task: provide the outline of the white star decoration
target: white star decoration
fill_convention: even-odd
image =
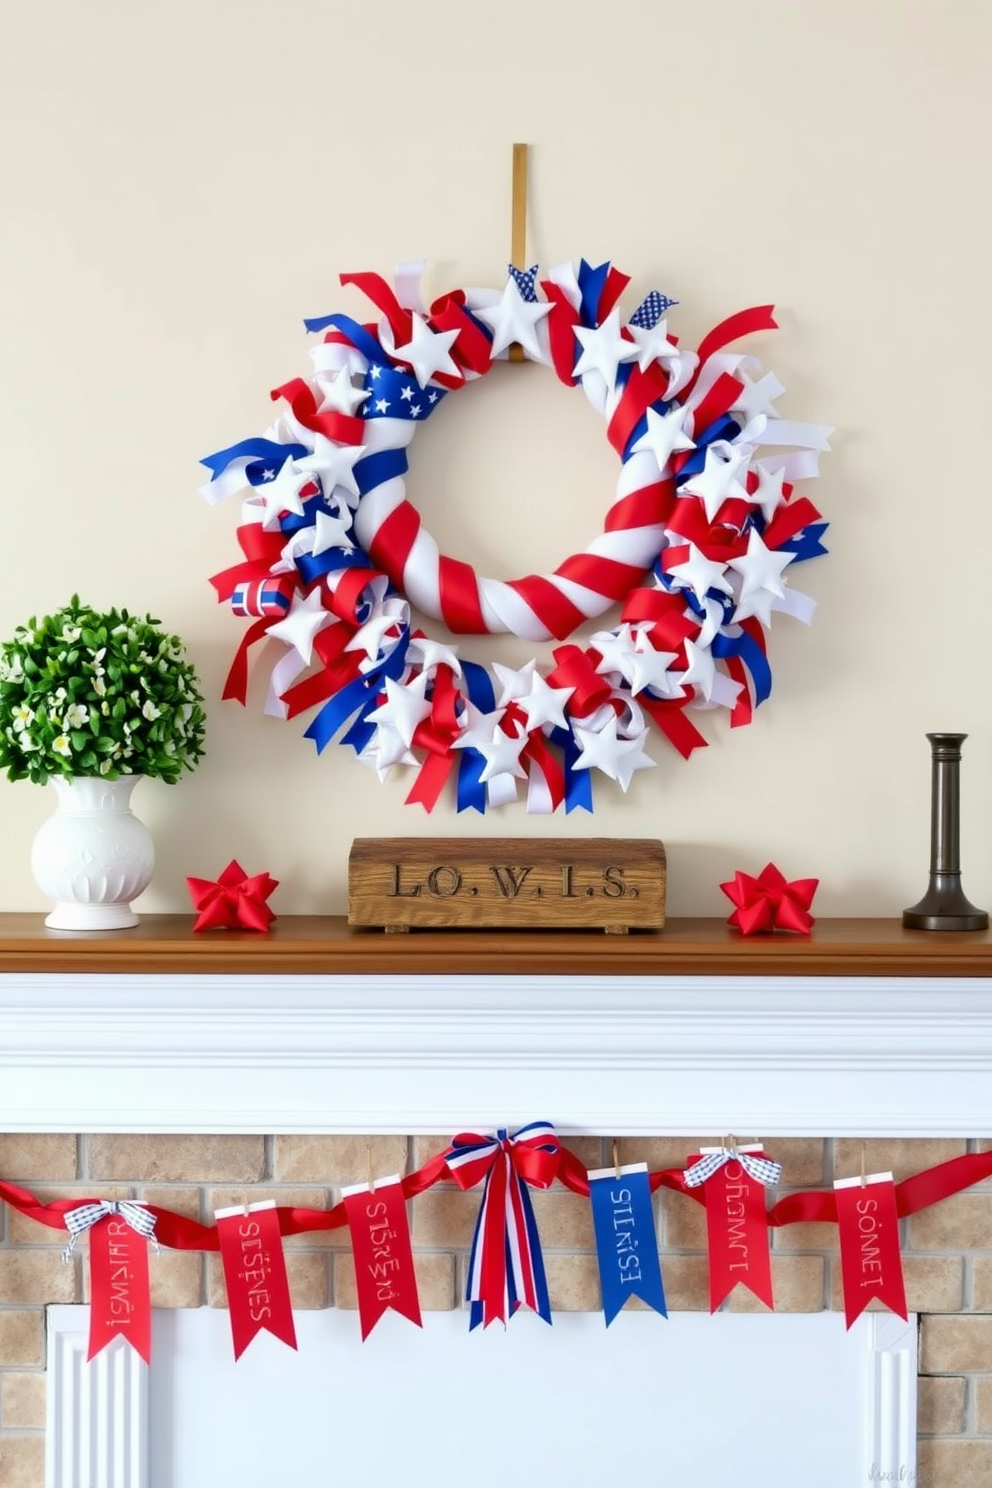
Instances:
[[[505,709],[497,708],[491,712],[483,713],[472,704],[468,703],[462,722],[462,731],[453,742],[453,748],[472,748],[481,751],[483,744],[489,744],[505,713]]]
[[[395,357],[413,367],[417,380],[422,388],[426,387],[431,378],[438,372],[455,377],[461,377],[458,367],[448,352],[457,339],[459,331],[433,333],[423,318],[413,312],[411,338],[409,342],[395,348]]]
[[[633,775],[639,769],[655,767],[655,762],[644,751],[643,746],[649,732],[645,729],[629,740],[618,737],[616,716],[614,714],[599,732],[591,732],[576,726],[575,734],[582,751],[574,765],[575,769],[599,768],[621,785],[622,790],[626,793]]]
[[[640,635],[636,649],[630,652],[626,660],[626,674],[632,696],[648,688],[666,697],[680,696],[680,689],[669,669],[672,662],[676,660],[676,653],[656,650],[645,635]]]
[[[750,446],[734,446],[720,439],[707,447],[704,470],[691,477],[679,490],[679,496],[695,495],[702,499],[708,521],[712,523],[724,502],[731,497],[747,498],[747,490],[737,475],[746,469],[752,450]]]
[[[497,700],[497,708],[504,708],[512,701],[526,696],[530,692],[536,669],[536,661],[530,660],[521,669],[515,669],[497,662],[492,665],[500,684],[500,694]]]
[[[324,608],[319,586],[305,597],[294,595],[289,613],[281,620],[269,627],[267,635],[281,640],[296,650],[305,665],[311,664],[314,638],[326,626],[335,622],[336,617]]]
[[[498,304],[477,310],[474,314],[493,330],[491,357],[496,357],[514,343],[520,344],[532,359],[538,361],[545,361],[545,354],[538,339],[537,326],[551,311],[552,305],[546,302],[528,302],[523,299],[516,281],[511,277],[506,284]]]
[[[567,729],[569,725],[563,706],[574,692],[574,688],[552,688],[543,676],[534,672],[530,692],[518,699],[518,705],[525,714],[527,721],[527,731],[532,732],[545,726]]]
[[[679,451],[695,449],[694,441],[686,434],[684,426],[688,413],[684,407],[678,406],[662,416],[650,406],[646,411],[647,429],[631,447],[631,453],[650,452],[657,461],[660,475],[664,475],[672,454]]]
[[[325,499],[329,498],[335,489],[339,488],[355,499],[348,502],[349,506],[356,506],[360,495],[359,488],[354,473],[354,466],[366,451],[366,445],[340,445],[318,433],[314,435],[314,449],[312,454],[296,460],[297,469],[319,476]]]
[[[618,365],[623,362],[634,360],[638,355],[638,345],[622,336],[618,310],[616,306],[597,328],[575,327],[575,335],[584,349],[574,367],[573,375],[580,378],[585,372],[596,371],[600,373],[611,391],[615,388]]]
[[[749,495],[748,501],[760,508],[767,523],[771,521],[775,511],[787,501],[783,492],[784,474],[784,465],[770,472],[763,463],[758,462],[755,467],[758,478],[758,485],[755,491]]]
[[[635,648],[630,624],[622,623],[615,632],[602,632],[594,634],[591,638],[590,644],[599,654],[601,658],[595,669],[597,673],[603,675],[614,673],[625,675],[627,656]]]
[[[310,482],[310,476],[297,468],[297,463],[289,456],[283,463],[277,475],[259,488],[260,496],[259,506],[264,513],[262,525],[265,531],[278,530],[279,518],[284,511],[303,516],[304,510],[299,491]]]
[[[686,671],[680,675],[679,680],[683,687],[693,685],[707,702],[711,699],[716,672],[715,661],[709,647],[701,647],[688,638],[684,644],[688,665]]]
[[[401,684],[389,678],[385,679],[386,702],[368,715],[368,722],[385,725],[398,733],[406,748],[412,747],[414,735],[419,724],[431,714],[431,705],[424,695],[429,678],[425,673],[421,673],[406,684]]]
[[[487,761],[479,777],[481,783],[487,783],[503,775],[527,779],[527,772],[520,762],[520,755],[527,742],[526,730],[513,738],[504,732],[498,725],[494,730],[491,740],[487,743],[480,742],[477,747]]]
[[[748,551],[745,556],[729,560],[729,566],[742,576],[741,594],[733,618],[738,621],[755,615],[767,629],[771,623],[771,611],[774,599],[784,597],[785,591],[781,576],[785,568],[796,556],[792,553],[769,549],[753,526],[749,535]]]
[[[644,373],[655,359],[668,369],[668,365],[681,357],[677,345],[667,337],[667,320],[662,319],[652,327],[647,327],[631,324],[627,328],[637,347],[637,359],[639,368]]]
[[[673,566],[667,570],[668,579],[674,580],[682,587],[691,590],[698,600],[702,601],[710,589],[715,589],[727,595],[733,595],[733,587],[726,576],[724,564],[707,558],[696,546],[689,543],[689,559]]]
[[[449,667],[455,675],[461,675],[461,666],[455,648],[431,639],[426,636],[411,637],[407,654],[409,662],[419,665],[425,672],[444,664]]]
[[[353,385],[349,369],[344,366],[332,379],[318,374],[315,380],[322,397],[317,412],[335,411],[353,417],[369,394],[368,390]]]

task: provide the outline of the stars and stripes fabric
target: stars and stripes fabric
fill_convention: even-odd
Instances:
[[[645,329],[652,329],[667,312],[671,308],[679,304],[678,299],[673,299],[656,290],[651,290],[632,315],[629,324]]]
[[[536,264],[525,270],[518,269],[514,265],[508,264],[508,275],[516,284],[522,299],[527,303],[536,303],[538,299],[536,285],[539,266]]]
[[[765,1186],[773,1186],[781,1180],[782,1164],[742,1149],[722,1147],[704,1152],[697,1161],[684,1171],[683,1176],[686,1185],[691,1188],[700,1186],[729,1161],[737,1161],[751,1178]]]
[[[288,613],[297,582],[290,576],[269,576],[263,579],[237,583],[231,595],[231,608],[236,615],[255,618],[266,616],[281,617]]]
[[[68,1261],[72,1255],[79,1236],[103,1219],[115,1215],[119,1217],[137,1233],[155,1244],[155,1217],[146,1207],[129,1200],[102,1200],[78,1206],[66,1212],[64,1221],[71,1238],[63,1253],[63,1260]]]
[[[527,1186],[545,1189],[554,1181],[560,1154],[559,1142],[551,1123],[536,1121],[513,1132],[500,1128],[494,1136],[461,1133],[444,1155],[451,1177],[465,1191],[482,1182],[484,1187],[470,1254],[466,1299],[470,1305],[470,1329],[496,1321],[506,1323],[522,1304],[551,1324],[550,1302],[536,1221]]]

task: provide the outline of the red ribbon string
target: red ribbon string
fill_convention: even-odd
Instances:
[[[607,440],[622,459],[632,434],[648,408],[653,404],[663,399],[668,385],[668,378],[658,363],[654,362],[643,372],[637,364],[633,365],[622,393],[607,428]]]
[[[902,1218],[919,1212],[992,1176],[992,1151],[973,1154],[964,1154],[912,1176],[895,1185],[897,1214]],[[172,1249],[216,1252],[219,1248],[216,1226],[204,1224],[159,1206],[145,1205],[156,1218],[155,1236],[161,1246]],[[835,1190],[793,1193],[777,1201],[767,1216],[771,1228],[797,1223],[837,1222]],[[0,1181],[0,1198],[19,1213],[52,1229],[67,1230],[63,1217],[67,1210],[97,1199],[77,1196],[43,1202],[28,1190],[8,1181]],[[291,1206],[276,1207],[282,1236],[343,1228],[347,1219],[341,1202],[328,1211]],[[404,1198],[412,1199],[449,1175],[443,1152],[430,1159],[421,1169],[401,1179]],[[574,1193],[588,1196],[589,1188],[584,1164],[564,1146],[560,1146],[556,1177]],[[700,1204],[705,1202],[702,1188],[687,1188],[681,1168],[651,1171],[648,1178],[653,1192],[662,1187],[682,1194]]]
[[[671,515],[676,499],[674,482],[667,479],[643,487],[614,502],[607,513],[604,523],[604,532],[631,530],[639,527],[665,525]]]
[[[709,357],[733,342],[758,331],[778,328],[773,316],[774,305],[765,305],[742,310],[718,324],[704,338],[698,347],[699,365],[700,370]],[[681,396],[685,398],[685,391]]]
[[[552,303],[552,308],[546,319],[548,327],[550,352],[555,373],[566,386],[574,386],[577,380],[573,375],[575,360],[575,339],[574,328],[578,322],[578,313],[571,304],[564,290],[551,280],[541,282],[547,298]]]
[[[266,532],[260,523],[246,523],[237,528],[237,539],[247,560],[212,577],[209,582],[217,591],[219,602],[228,601],[239,583],[268,578],[273,565],[278,561],[286,541],[286,535],[280,531]]]
[[[693,428],[697,435],[709,428],[713,423],[732,408],[737,397],[743,389],[743,384],[728,373],[722,373],[709,389],[699,405],[692,410]]]
[[[568,710],[573,718],[583,719],[609,699],[611,692],[609,684],[603,676],[596,671],[593,656],[599,657],[595,650],[587,651],[576,645],[565,645],[554,649],[553,654],[556,665],[546,678],[551,688],[573,688],[573,694],[568,703]]]
[[[411,338],[412,314],[400,305],[393,289],[380,275],[369,272],[341,273],[338,278],[343,286],[354,285],[381,311],[388,321],[396,344],[404,344]]]
[[[270,392],[273,401],[283,397],[290,405],[294,417],[307,428],[328,438],[344,444],[355,445],[361,444],[365,429],[364,420],[333,410],[319,412],[314,393],[310,386],[301,379],[294,379]]]
[[[708,742],[687,716],[685,709],[689,699],[671,700],[655,699],[644,692],[638,695],[638,702],[649,714],[671,744],[684,759],[688,759],[696,748],[707,747]]]
[[[450,353],[457,365],[479,376],[490,371],[492,342],[479,325],[465,309],[465,295],[463,290],[457,290],[441,297],[432,304],[430,315],[432,327],[441,332],[454,330],[458,332],[458,338],[452,345]]]
[[[557,639],[564,639],[587,619],[583,612],[571,601],[548,579],[542,576],[532,575],[522,579],[509,581],[508,587],[514,589],[526,602],[548,632]]]

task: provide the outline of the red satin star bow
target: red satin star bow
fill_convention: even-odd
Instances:
[[[732,882],[723,883],[719,886],[736,907],[727,920],[745,935],[779,929],[808,935],[815,920],[809,910],[820,880],[812,878],[788,882],[775,865],[769,862],[757,878],[738,870]]]
[[[193,927],[194,932],[215,928],[246,929],[267,932],[276,916],[265,902],[279,883],[267,873],[248,877],[236,860],[232,860],[215,882],[187,876],[187,886],[198,915]]]

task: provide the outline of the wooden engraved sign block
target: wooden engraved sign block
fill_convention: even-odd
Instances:
[[[407,838],[355,839],[349,858],[349,924],[396,930],[415,928],[598,929],[619,934],[631,929],[661,930],[665,922],[666,856],[661,841],[598,838],[577,840]]]

